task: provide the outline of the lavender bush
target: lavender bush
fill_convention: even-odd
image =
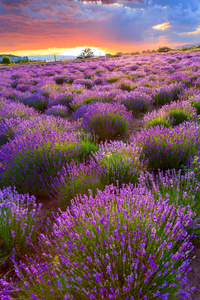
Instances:
[[[126,92],[120,93],[115,97],[115,101],[118,101],[125,106],[128,110],[132,111],[133,114],[136,114],[140,112],[147,112],[147,111],[152,109],[151,96],[145,93],[134,91],[130,92]]]
[[[47,105],[48,101],[40,92],[36,92],[30,95],[28,93],[26,96],[24,95],[18,98],[18,101],[24,104],[34,108],[42,112],[47,108]]]
[[[147,113],[144,117],[144,125],[147,129],[148,128],[152,126],[161,125],[166,126],[164,127],[176,126],[182,123],[187,120],[191,119],[191,120],[196,118],[196,114],[195,109],[191,106],[187,100],[184,101],[178,102],[173,102],[169,104],[163,105],[162,108],[157,111],[154,111],[150,113]]]
[[[15,134],[15,130],[17,130],[18,125],[21,124],[22,120],[20,117],[19,118],[15,118],[5,119],[0,120],[0,146],[7,143],[9,140],[13,138]]]
[[[141,150],[133,144],[131,145],[126,144],[120,141],[113,141],[113,142],[101,144],[98,152],[94,153],[93,157],[94,157],[95,161],[100,165],[105,172],[104,177],[108,185],[113,183],[115,185],[122,187],[123,184],[129,183],[136,184],[140,175],[140,171],[144,170],[144,164],[140,160]]]
[[[73,97],[72,93],[68,92],[65,92],[60,94],[55,98],[51,99],[47,105],[48,109],[49,108],[56,105],[60,105],[67,106],[69,108],[70,108],[70,104],[73,98]]]
[[[59,202],[59,206],[63,209],[66,209],[67,206],[70,206],[70,200],[77,195],[95,195],[97,188],[103,190],[106,184],[105,175],[106,177],[106,171],[100,167],[100,165],[92,160],[88,161],[90,162],[85,162],[81,163],[73,162],[64,166],[61,171],[61,175],[59,181],[54,186],[56,198]]]
[[[23,136],[16,138],[0,148],[0,182],[1,186],[6,186],[15,185],[18,191],[22,193],[28,192],[37,196],[48,196],[52,194],[51,186],[59,177],[63,164],[68,163],[73,160],[80,161],[89,156],[92,151],[97,151],[98,147],[93,143],[79,140],[75,133],[65,133],[51,130],[43,136],[41,132],[36,133],[31,133],[27,136]]]
[[[163,170],[174,169],[179,170],[183,165],[187,166],[190,162],[191,157],[195,157],[198,153],[200,145],[200,126],[196,123],[185,122],[187,123],[181,124],[173,128],[167,128],[163,126],[158,126],[152,127],[148,129],[144,129],[135,136],[132,135],[130,139],[143,149],[141,157],[148,162],[148,169],[156,172],[158,169]]]
[[[123,91],[127,91],[129,92],[135,89],[135,87],[133,83],[130,79],[124,78],[123,78],[117,82],[118,87]]]
[[[132,114],[126,110],[125,106],[120,104],[100,103],[96,103],[91,105],[89,110],[84,114],[83,119],[83,125],[82,125],[85,130],[89,132],[94,132],[98,136],[100,140],[108,140],[123,134],[126,133],[130,125],[133,120],[132,118]]]
[[[182,92],[185,86],[181,83],[171,83],[171,84],[167,86],[163,86],[157,89],[153,98],[155,105],[161,105],[169,103],[177,99],[177,95]]]
[[[28,119],[32,117],[38,115],[38,113],[35,109],[27,107],[23,103],[19,103],[3,100],[5,99],[1,99],[0,102],[0,120],[5,119],[15,118]]]
[[[189,254],[193,247],[189,240],[191,237],[186,228],[193,225],[193,214],[189,208],[184,209],[178,206],[170,205],[167,200],[161,199],[155,201],[151,193],[145,193],[144,188],[134,188],[131,184],[119,190],[109,185],[104,192],[98,191],[95,197],[82,197],[74,199],[70,210],[65,211],[55,219],[52,233],[41,235],[40,247],[46,262],[42,258],[30,259],[28,265],[22,263],[18,266],[15,262],[16,273],[20,282],[17,295],[27,299],[49,299],[56,296],[56,299],[153,299],[173,299],[180,294],[183,299],[188,297],[189,286],[186,273],[189,268]]]
[[[37,204],[34,196],[29,196],[28,194],[22,195],[18,194],[16,190],[11,189],[11,187],[8,187],[0,190],[0,238],[1,242],[0,253],[0,264],[8,261],[12,254],[15,253],[15,257],[19,257],[24,254],[28,247],[33,245],[36,241],[38,234],[38,230],[40,225],[38,216],[41,208],[41,204]]]
[[[70,105],[73,110],[76,110],[81,106],[85,104],[88,104],[96,102],[110,102],[115,97],[115,93],[114,92],[104,91],[86,91],[82,93],[75,96],[74,97]]]
[[[66,106],[60,105],[54,105],[56,106],[52,106],[44,112],[46,113],[44,114],[48,115],[61,116],[59,117],[66,118],[68,115],[68,108]]]
[[[40,132],[43,136],[49,132],[53,130],[57,132],[57,131],[64,132],[70,132],[68,133],[76,132],[78,131],[80,127],[80,123],[75,121],[74,122],[70,122],[69,120],[62,118],[53,116],[49,116],[42,114],[42,115],[35,117],[32,118],[28,120],[22,121],[15,130],[15,137],[22,136],[26,136],[32,133],[38,134],[36,132]]]
[[[191,103],[191,106],[195,108],[197,114],[200,115],[200,94],[196,94],[194,95],[189,98],[189,102]]]
[[[189,206],[194,213],[194,217],[199,219],[196,219],[198,223],[196,227],[193,231],[200,233],[200,214],[199,210],[200,202],[200,183],[199,176],[197,171],[199,167],[195,159],[193,162],[193,169],[195,170],[189,169],[184,175],[182,170],[177,171],[173,169],[166,172],[160,171],[156,175],[144,173],[144,175],[139,178],[139,182],[144,186],[147,186],[152,192],[155,198],[159,199],[160,195],[161,196],[169,201],[169,204],[173,204],[178,205],[184,208]]]

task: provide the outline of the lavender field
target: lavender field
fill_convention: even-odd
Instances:
[[[72,300],[102,299],[135,300],[166,299],[200,299],[199,286],[193,286],[188,278],[194,258],[194,245],[199,243],[200,231],[200,89],[200,52],[173,52],[175,53],[131,56],[108,59],[75,60],[61,64],[31,65],[1,69],[0,76],[0,294],[1,300],[21,299],[44,300],[55,299]]]

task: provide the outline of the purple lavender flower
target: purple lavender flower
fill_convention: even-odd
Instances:
[[[174,169],[178,170],[183,166],[181,165],[187,166],[190,162],[191,157],[195,157],[198,153],[200,145],[200,128],[198,124],[194,122],[187,122],[173,128],[167,128],[163,126],[157,126],[142,130],[134,136],[131,136],[130,140],[138,145],[138,146],[143,148],[142,153],[142,157],[148,162],[148,166],[149,170],[155,171],[159,169],[161,170]]]
[[[68,108],[66,106],[60,105],[54,105],[56,106],[52,106],[44,112],[46,113],[44,114],[48,115],[61,116],[59,117],[66,118],[68,115]]]
[[[100,140],[106,140],[111,139],[126,132],[128,128],[133,120],[132,118],[132,114],[126,110],[125,106],[120,104],[100,103],[98,102],[90,106],[90,110],[85,113],[83,117],[83,128],[89,132],[93,132],[98,136]]]
[[[61,299],[71,299],[75,296],[80,299],[86,299],[102,297],[111,299],[119,296],[121,300],[130,297],[134,299],[149,299],[157,296],[160,299],[171,299],[180,291],[183,295],[183,290],[190,289],[187,281],[186,285],[185,274],[189,267],[189,254],[193,247],[189,239],[191,237],[186,228],[193,224],[193,214],[190,208],[183,208],[173,204],[169,205],[168,201],[164,199],[155,200],[152,194],[141,187],[135,188],[130,184],[119,190],[112,185],[106,187],[105,191],[98,191],[95,197],[90,196],[76,197],[71,203],[71,208],[57,216],[54,222],[52,233],[42,234],[40,240],[40,248],[45,254],[45,263],[39,256],[36,260],[29,259],[29,268],[24,264],[15,264],[15,268],[22,286],[18,293],[29,297],[34,292],[36,297],[43,295],[51,297],[51,289]],[[39,277],[28,271],[32,268],[40,274],[40,280],[36,280]],[[23,282],[32,282],[27,290],[23,289]]]

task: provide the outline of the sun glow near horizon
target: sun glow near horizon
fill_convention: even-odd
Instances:
[[[46,55],[56,55],[73,56],[77,56],[81,54],[82,50],[86,49],[84,48],[89,48],[93,51],[95,56],[100,56],[100,55],[104,56],[107,52],[111,52],[110,51],[106,51],[101,48],[86,46],[82,47],[68,48],[50,48],[46,49],[30,50],[9,51],[2,53],[5,54],[12,54],[18,56],[27,56]]]

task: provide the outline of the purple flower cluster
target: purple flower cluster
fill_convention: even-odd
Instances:
[[[155,93],[153,99],[154,100],[156,105],[161,105],[169,103],[175,100],[177,100],[177,95],[182,92],[185,87],[185,85],[181,83],[171,83],[170,85],[159,87],[161,88],[156,89],[154,93]]]
[[[23,103],[19,103],[8,101],[4,101],[3,99],[1,100],[0,101],[0,120],[3,119],[18,118],[27,119],[33,116],[39,115],[35,109],[25,106]]]
[[[111,102],[115,96],[116,94],[116,93],[108,91],[98,91],[98,90],[94,92],[94,91],[89,90],[77,95],[75,95],[70,105],[73,110],[75,110],[81,106],[85,104],[87,104],[95,102]]]
[[[64,166],[60,172],[61,176],[60,175],[59,184],[57,181],[54,187],[56,197],[59,201],[60,207],[66,209],[67,206],[70,206],[70,200],[77,195],[94,195],[98,189],[103,190],[106,184],[105,177],[107,173],[101,166],[92,159],[90,161],[81,163],[73,162]]]
[[[191,157],[195,157],[199,153],[200,141],[200,126],[196,123],[187,122],[173,128],[167,128],[163,126],[159,126],[151,127],[148,129],[144,129],[135,135],[137,136],[132,135],[130,140],[135,143],[140,147],[142,147],[142,157],[147,161],[149,170],[155,171],[159,169],[162,170],[174,169],[179,170],[182,166],[182,165],[186,166],[190,163]]]
[[[173,102],[169,104],[163,105],[158,111],[154,111],[150,113],[147,113],[144,117],[144,123],[145,127],[150,128],[148,127],[159,125],[163,125],[166,127],[174,126],[178,125],[187,120],[191,119],[197,119],[196,110],[190,104],[188,100],[184,100],[186,101]]]
[[[135,91],[119,93],[114,99],[115,101],[119,102],[125,106],[128,110],[132,111],[132,113],[136,114],[140,112],[144,112],[149,111],[152,107],[152,98],[149,94],[135,90]]]
[[[30,135],[28,134],[33,133],[37,134],[37,132],[41,132],[43,136],[44,135],[52,131],[68,132],[69,133],[76,132],[80,126],[80,123],[75,121],[74,122],[70,122],[69,120],[63,118],[52,116],[48,116],[44,114],[43,115],[37,116],[34,117],[28,120],[24,120],[24,121],[20,123],[14,131],[14,136],[17,137]]]
[[[159,299],[170,299],[177,293],[184,293],[188,296],[189,285],[185,274],[189,267],[189,254],[193,248],[189,239],[191,237],[186,228],[193,226],[193,212],[188,208],[184,209],[173,204],[169,205],[168,200],[162,199],[155,201],[153,195],[141,187],[136,189],[130,184],[119,190],[113,186],[107,186],[104,192],[98,191],[95,197],[84,196],[73,200],[71,208],[57,216],[54,222],[52,233],[40,235],[40,247],[43,253],[43,258],[30,259],[28,265],[23,263],[19,265],[15,264],[16,273],[25,288],[19,288],[18,295],[22,293],[28,298],[37,299],[44,296],[51,298],[51,295],[56,295],[57,299],[96,299],[100,298],[109,299],[149,299],[155,297]],[[45,258],[46,263],[41,262]]]
[[[81,161],[85,157],[90,154],[90,147],[96,151],[96,147],[91,143],[81,142],[78,138],[76,134],[52,130],[43,135],[42,132],[33,133],[16,138],[0,148],[0,165],[1,185],[4,186],[15,185],[18,191],[24,193],[28,192],[38,196],[48,196],[52,194],[51,187],[55,180],[58,180],[63,164],[67,163],[73,160],[77,160]]]
[[[18,98],[18,101],[30,107],[32,107],[38,110],[43,112],[46,109],[48,101],[40,92],[36,92],[32,94],[30,94],[28,93]]]
[[[98,152],[94,153],[94,157],[96,162],[100,165],[105,172],[105,177],[107,184],[114,184],[120,187],[124,184],[129,183],[136,184],[140,175],[140,171],[145,169],[144,163],[140,161],[141,150],[134,144],[129,145],[124,143],[121,141],[113,141],[113,142],[101,144]]]
[[[102,103],[98,102],[90,106],[90,108],[83,116],[83,125],[82,123],[83,128],[89,132],[94,132],[98,136],[100,140],[108,140],[118,136],[126,132],[128,128],[133,120],[131,112],[128,112],[124,105],[118,103],[114,104],[108,103]]]
[[[60,105],[67,106],[69,109],[70,105],[71,101],[72,101],[73,97],[72,93],[69,92],[65,92],[58,95],[58,96],[50,100],[48,104],[47,105],[48,109],[49,108],[53,106]]]
[[[56,106],[52,106],[45,111],[45,112],[46,115],[50,115],[59,116],[63,118],[66,118],[68,114],[68,108],[66,106],[60,105],[54,105]]]
[[[40,209],[42,204],[37,204],[34,196],[29,196],[28,194],[22,195],[18,194],[15,189],[13,191],[10,187],[0,190],[0,241],[1,239],[0,258],[1,264],[7,262],[11,256],[11,254],[15,253],[15,257],[19,257],[25,253],[28,246],[33,246],[33,244],[36,240],[38,232],[40,226],[38,221]]]

